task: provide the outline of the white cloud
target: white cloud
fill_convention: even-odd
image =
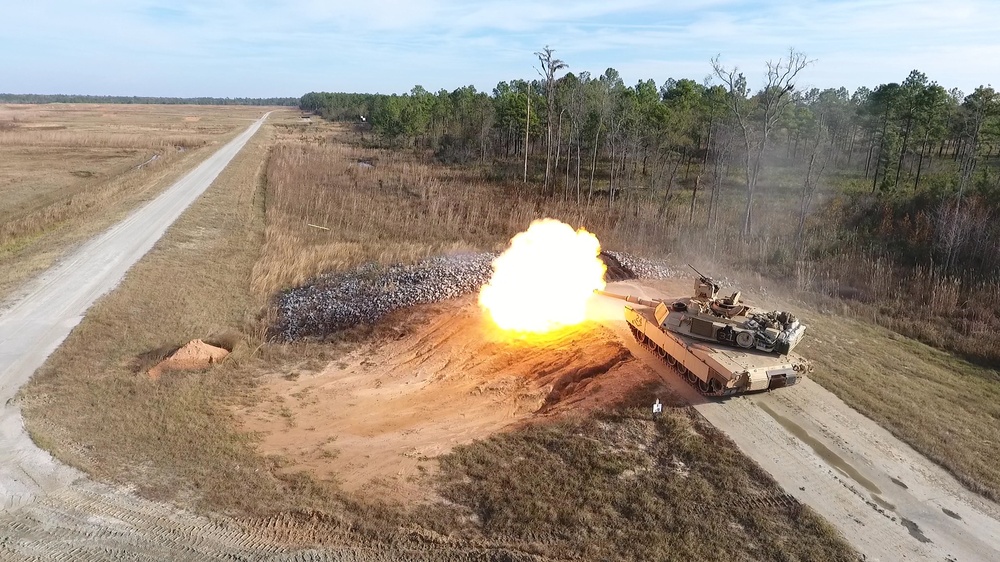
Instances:
[[[1000,40],[993,29],[1000,18],[1000,3],[989,0],[907,0],[781,1],[751,4],[737,0],[662,2],[643,0],[531,1],[369,0],[360,3],[316,0],[250,1],[81,0],[75,1],[38,0],[4,7],[5,33],[0,38],[0,62],[7,90],[115,93],[114,88],[129,89],[120,93],[192,95],[296,95],[312,89],[406,91],[417,82],[433,90],[471,83],[488,92],[498,80],[535,77],[533,52],[549,44],[574,72],[589,71],[596,75],[609,66],[617,68],[628,84],[651,76],[659,83],[669,77],[701,79],[710,72],[710,57],[720,53],[725,64],[739,66],[752,78],[762,75],[764,61],[784,55],[791,46],[818,60],[802,76],[819,87],[870,85],[901,80],[915,67],[946,87],[969,89],[1000,74]]]

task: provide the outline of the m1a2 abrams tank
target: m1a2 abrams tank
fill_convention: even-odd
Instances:
[[[728,297],[719,297],[720,286],[711,279],[698,273],[693,296],[669,302],[599,291],[603,295],[628,301],[625,307],[625,318],[637,340],[660,356],[703,394],[711,396],[725,396],[792,385],[812,367],[804,358],[792,353],[792,349],[801,341],[806,328],[792,314],[781,311],[766,311],[743,303],[739,291]]]

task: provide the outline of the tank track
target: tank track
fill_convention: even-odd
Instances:
[[[640,330],[629,323],[630,331],[638,343],[658,357],[669,367],[703,396],[717,398],[739,394],[740,389],[727,389],[723,387],[716,381],[705,382],[698,379],[696,375],[684,367],[681,363],[652,341]]]

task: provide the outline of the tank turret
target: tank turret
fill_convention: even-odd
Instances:
[[[664,329],[690,337],[736,347],[783,355],[790,353],[803,337],[806,327],[791,313],[784,311],[769,311],[749,305],[743,301],[741,291],[736,291],[725,297],[719,297],[720,286],[712,279],[699,274],[694,286],[694,296],[675,300],[668,304],[661,300],[651,300],[599,291],[603,295],[654,308],[657,324]]]
[[[722,395],[794,384],[798,376],[812,369],[805,360],[792,354],[792,350],[802,339],[806,328],[793,314],[783,311],[768,311],[745,303],[739,291],[720,297],[721,286],[712,279],[699,273],[695,283],[693,296],[674,300],[647,299],[601,291],[596,292],[639,306],[626,306],[626,318],[633,333],[640,342],[651,346],[672,365],[682,365],[690,382],[696,383],[704,394]]]

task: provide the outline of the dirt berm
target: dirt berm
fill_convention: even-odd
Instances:
[[[418,479],[435,470],[432,458],[453,448],[535,417],[570,411],[582,415],[593,409],[621,402],[631,391],[655,379],[605,327],[590,323],[545,337],[513,338],[496,329],[476,305],[472,295],[391,316],[377,339],[316,372],[274,373],[265,386],[266,403],[239,410],[245,429],[262,435],[261,449],[264,454],[279,454],[293,461],[285,469],[291,472],[306,469],[323,478],[337,479],[347,491],[364,491],[402,500],[423,498],[429,491]]]

